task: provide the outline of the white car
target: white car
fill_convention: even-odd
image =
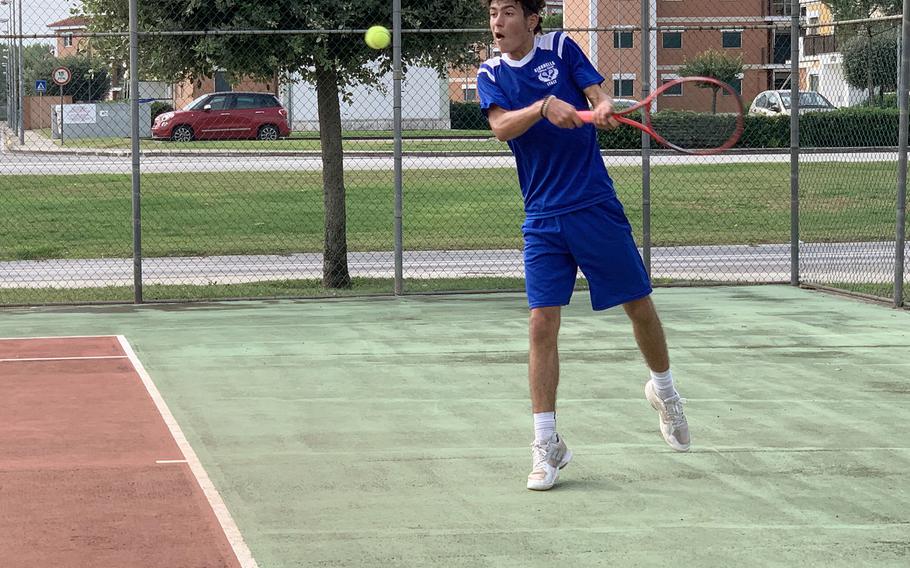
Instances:
[[[749,110],[749,114],[771,116],[790,115],[791,90],[771,90],[760,93],[754,100]],[[837,109],[823,96],[815,91],[800,91],[799,96],[800,112],[825,112]]]

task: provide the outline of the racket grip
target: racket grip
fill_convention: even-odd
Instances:
[[[577,110],[577,115],[583,122],[590,123],[593,121],[593,111],[587,110]]]

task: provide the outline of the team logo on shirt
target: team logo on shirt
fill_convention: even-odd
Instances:
[[[535,68],[534,71],[538,73],[538,79],[549,86],[555,84],[558,76],[559,72],[554,61],[550,61]]]

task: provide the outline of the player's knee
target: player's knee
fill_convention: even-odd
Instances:
[[[650,296],[645,297],[622,305],[629,318],[635,322],[646,322],[652,320],[660,321],[659,320],[656,310]]]
[[[560,316],[559,307],[554,308],[540,308],[531,310],[529,325],[530,340],[536,344],[540,344],[555,343],[557,338],[560,325]]]

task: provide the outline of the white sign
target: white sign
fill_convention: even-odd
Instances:
[[[61,115],[65,124],[92,124],[96,123],[96,105],[92,104],[69,104],[63,106],[62,116],[60,110],[60,105],[57,105],[58,124],[60,121]]]

